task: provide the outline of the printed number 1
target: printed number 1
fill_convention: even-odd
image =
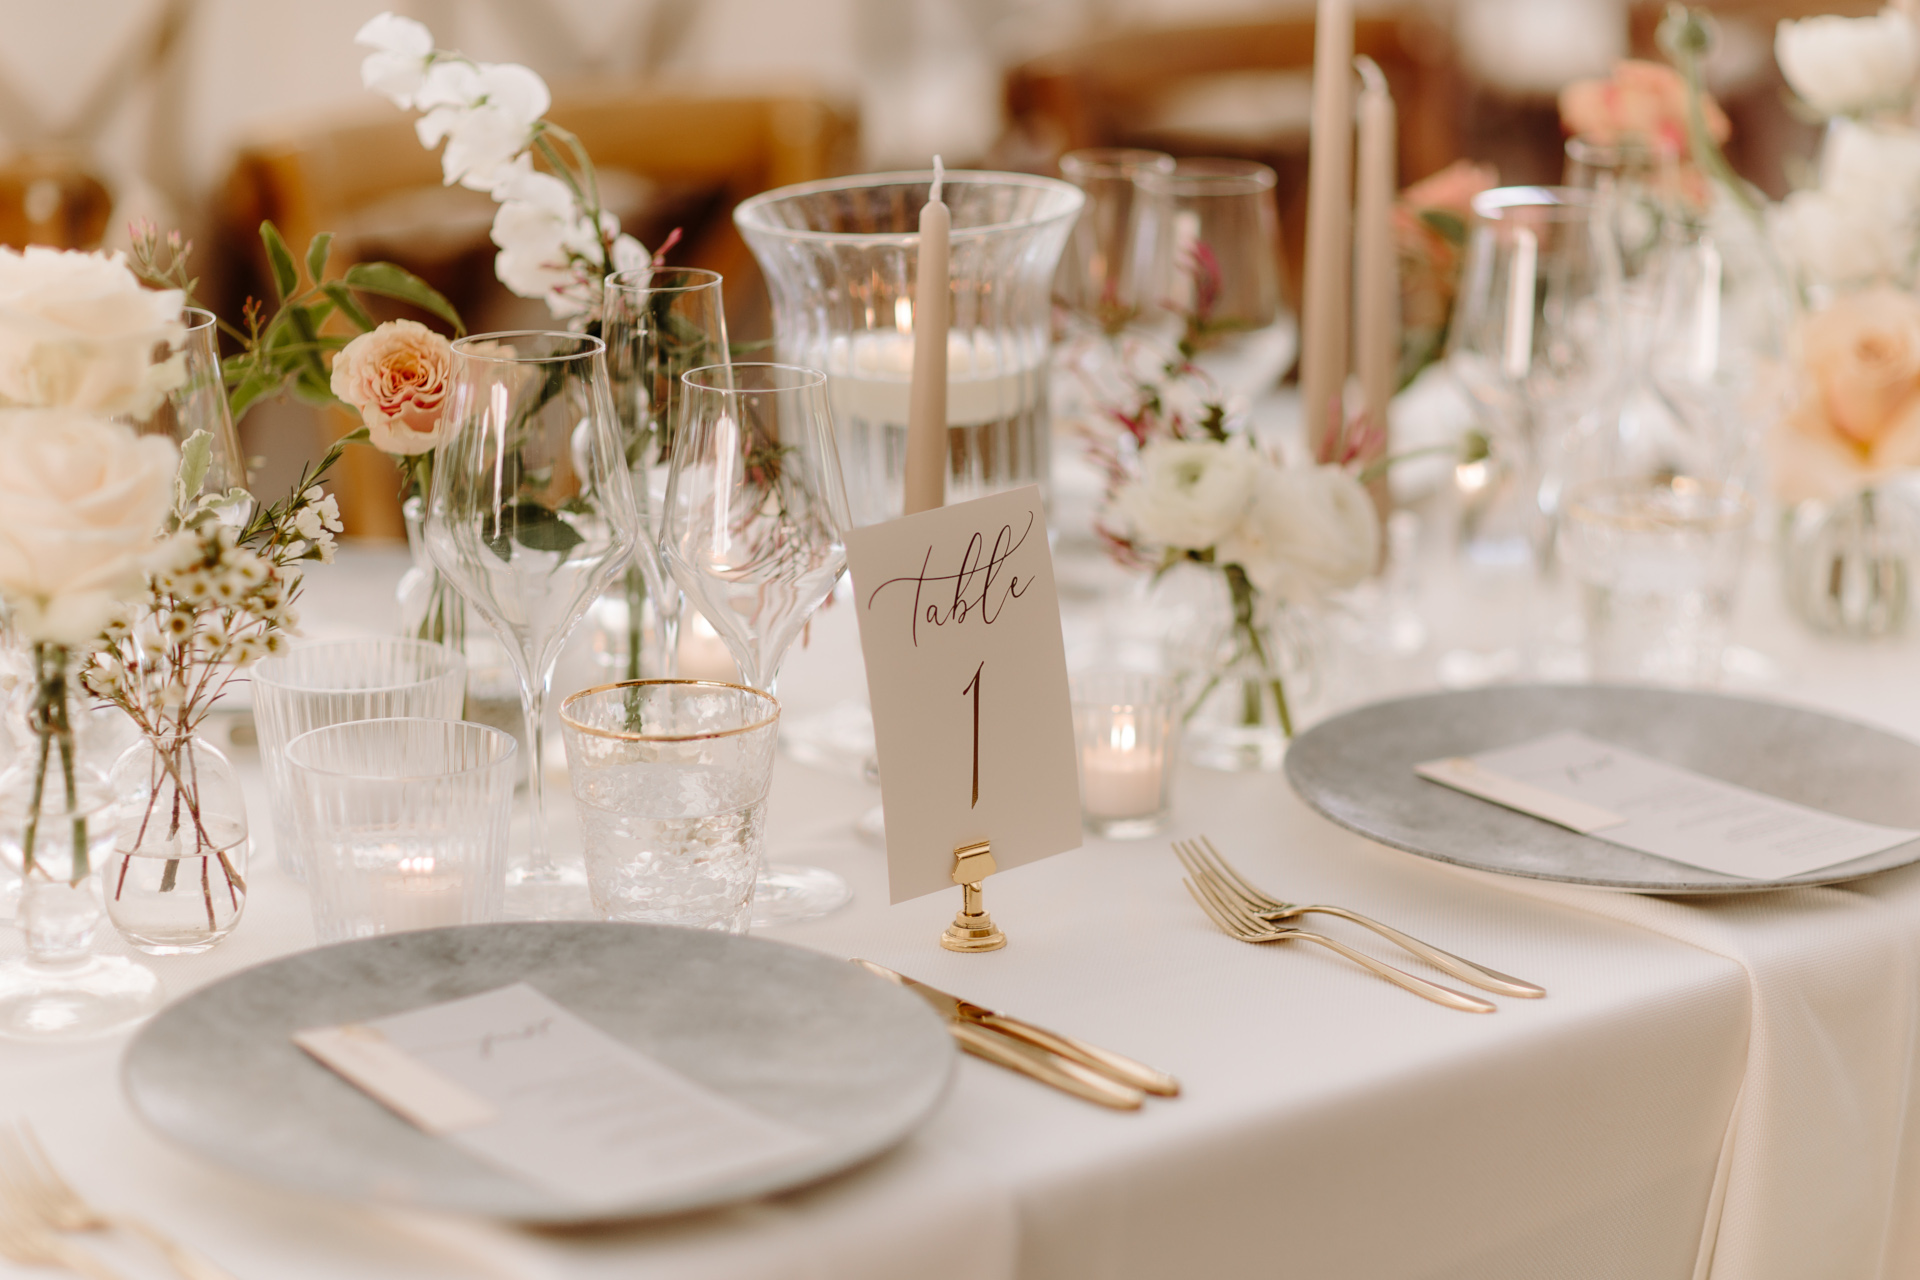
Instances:
[[[980,682],[984,664],[982,660],[968,685],[961,691],[964,697],[970,692],[972,696],[973,731],[972,750],[972,791],[970,808],[976,806],[979,798],[979,739],[980,717]]]

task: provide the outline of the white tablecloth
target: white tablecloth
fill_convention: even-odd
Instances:
[[[1343,902],[1550,989],[1545,1001],[1500,1000],[1496,1016],[1464,1016],[1420,1001],[1319,950],[1245,947],[1217,934],[1187,899],[1165,842],[1102,843],[993,878],[987,903],[1012,940],[1005,952],[957,957],[935,946],[957,893],[887,907],[882,858],[851,831],[874,790],[782,759],[776,775],[770,838],[775,855],[832,866],[855,884],[853,907],[773,936],[837,954],[865,956],[1153,1063],[1182,1077],[1186,1095],[1128,1116],[1091,1107],[969,1058],[948,1101],[925,1129],[873,1165],[804,1192],[668,1223],[557,1237],[426,1215],[324,1204],[239,1179],[169,1148],[128,1112],[115,1077],[125,1036],[81,1047],[0,1044],[1,1111],[30,1116],[70,1176],[105,1207],[139,1210],[246,1277],[1147,1277],[1276,1274],[1346,1277],[1897,1277],[1920,1271],[1920,1125],[1908,1116],[1916,1068],[1915,940],[1920,937],[1920,870],[1767,898],[1677,902],[1502,880],[1428,863],[1342,832],[1304,808],[1278,776],[1182,775],[1172,836],[1205,831],[1253,877],[1292,899]],[[1748,614],[1749,638],[1776,660],[1770,696],[1804,700],[1920,736],[1914,645],[1821,646],[1784,627],[1761,591]],[[304,896],[262,856],[242,928],[208,956],[152,961],[172,993],[311,943]],[[832,610],[782,680],[791,710],[847,695],[859,678],[848,610]],[[381,618],[397,560],[364,554],[312,579],[306,614],[332,627]],[[127,1251],[128,1275],[163,1275],[153,1260]],[[1382,662],[1350,694],[1397,680]],[[264,804],[255,804],[256,839],[267,845]]]

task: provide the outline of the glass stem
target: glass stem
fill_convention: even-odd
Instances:
[[[547,845],[546,803],[544,765],[544,717],[550,691],[551,670],[533,676],[524,682],[522,698],[527,740],[529,823],[530,839],[528,865],[528,877],[535,880],[550,879],[554,874],[554,868]]]

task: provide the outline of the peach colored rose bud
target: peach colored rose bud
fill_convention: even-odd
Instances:
[[[1662,64],[1639,60],[1621,60],[1610,78],[1575,81],[1560,92],[1559,107],[1563,127],[1568,133],[1601,145],[1637,144],[1669,155],[1684,155],[1687,148],[1686,116],[1687,94],[1685,82],[1675,70]],[[1708,132],[1716,142],[1726,142],[1731,128],[1728,119],[1711,97],[1704,97],[1702,105]]]
[[[426,453],[439,444],[450,381],[451,353],[449,341],[416,321],[390,321],[354,339],[335,357],[330,384],[334,395],[360,413],[373,445],[386,453],[408,456]]]

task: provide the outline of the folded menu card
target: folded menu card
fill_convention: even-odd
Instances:
[[[1770,879],[1793,877],[1852,860],[1920,838],[1920,832],[1858,822],[1782,800],[1692,772],[1570,730],[1502,749],[1417,764],[1415,769],[1422,777],[1587,835],[1692,866],[1743,878]]]
[[[329,1068],[426,1132],[445,1138],[486,1163],[582,1204],[630,1202],[675,1187],[708,1183],[791,1158],[815,1143],[812,1137],[708,1090],[579,1018],[524,982],[371,1022],[298,1031],[293,1041]]]

